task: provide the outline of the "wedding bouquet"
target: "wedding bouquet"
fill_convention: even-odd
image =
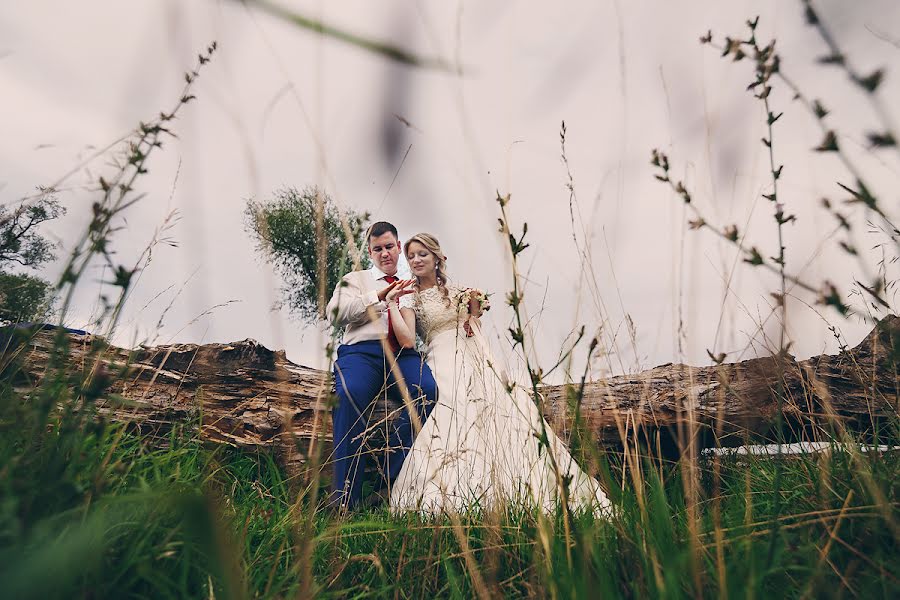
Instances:
[[[481,312],[489,311],[491,306],[488,294],[476,288],[468,288],[461,292],[457,299],[457,306],[461,309],[464,305],[471,314],[472,308],[476,302],[479,307]]]

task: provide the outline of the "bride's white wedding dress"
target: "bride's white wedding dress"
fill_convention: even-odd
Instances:
[[[495,507],[502,503],[539,507],[551,512],[559,506],[557,478],[546,447],[541,448],[537,437],[541,432],[542,418],[527,392],[515,385],[511,392],[499,375],[485,339],[476,327],[473,336],[467,337],[463,325],[467,315],[467,306],[461,288],[449,287],[449,303],[436,285],[422,292],[401,297],[401,305],[415,310],[417,332],[426,344],[427,360],[438,386],[438,401],[418,435],[391,490],[390,507],[393,512],[414,511],[426,513],[454,512]],[[560,473],[569,483],[570,508],[587,508],[598,514],[606,514],[610,503],[597,482],[579,467],[564,444],[544,421],[549,447]]]

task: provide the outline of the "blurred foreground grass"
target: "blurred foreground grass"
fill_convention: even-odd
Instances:
[[[495,596],[620,597],[899,597],[900,555],[896,533],[900,455],[895,451],[880,454],[835,452],[791,457],[705,457],[691,466],[642,464],[639,477],[628,473],[621,489],[612,491],[618,510],[610,522],[579,514],[567,543],[560,515],[549,519],[525,512],[439,520],[391,516],[385,508],[357,513],[342,521],[307,508],[272,457],[203,446],[195,437],[175,429],[163,448],[121,428],[96,421],[85,397],[75,397],[61,382],[33,390],[29,400],[5,378],[0,423],[0,596],[11,598],[197,598],[273,598],[293,596],[414,598]],[[688,511],[691,486],[683,485],[687,472],[698,481],[696,501]],[[774,497],[776,465],[780,465],[780,503]]]

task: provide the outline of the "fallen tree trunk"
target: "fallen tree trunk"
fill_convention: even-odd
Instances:
[[[897,418],[900,414],[900,381],[897,374],[900,361],[900,318],[892,315],[879,321],[870,333],[855,347],[834,355],[819,355],[799,362],[790,356],[773,356],[707,367],[667,364],[630,376],[621,376],[585,385],[580,415],[585,429],[594,433],[601,446],[621,447],[626,440],[639,439],[669,455],[710,447],[743,445],[747,443],[832,439],[845,433],[861,434],[866,439],[882,436],[897,438]],[[551,423],[565,422],[572,411],[567,409],[565,387],[549,387],[545,413]]]
[[[898,417],[898,363],[900,359],[900,317],[885,317],[860,344],[835,356],[823,355],[797,362],[791,356],[762,358],[708,367],[667,364],[633,375],[614,377],[587,384],[583,390],[570,386],[544,386],[542,410],[553,428],[566,440],[576,417],[604,448],[618,448],[638,440],[664,452],[695,451],[704,446],[731,445],[775,439],[781,425],[785,440],[816,439],[816,430],[873,433]],[[181,344],[126,350],[108,345],[93,335],[66,334],[68,348],[65,361],[70,372],[81,372],[88,378],[107,380],[105,399],[98,402],[101,413],[115,421],[132,423],[140,432],[160,434],[178,423],[198,427],[203,439],[242,448],[277,451],[286,465],[302,465],[317,444],[330,453],[330,373],[292,364],[282,351],[272,351],[251,340],[226,344]],[[4,365],[14,354],[26,378],[25,387],[37,385],[47,374],[57,334],[53,330],[38,332],[15,350],[7,350]],[[400,407],[382,399],[373,419],[385,424]],[[128,402],[111,400],[119,395]]]

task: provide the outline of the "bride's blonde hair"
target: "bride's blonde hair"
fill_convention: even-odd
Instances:
[[[447,259],[441,249],[440,244],[436,237],[428,233],[418,233],[409,238],[405,243],[403,248],[405,257],[408,257],[409,247],[413,242],[417,242],[424,246],[435,258],[436,270],[436,283],[444,298],[448,306],[450,305],[449,294],[447,287],[446,263]],[[418,286],[418,280],[416,285]]]

